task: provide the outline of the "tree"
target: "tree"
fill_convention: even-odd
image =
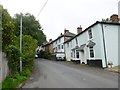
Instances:
[[[22,16],[23,20],[22,19],[23,23],[23,34],[25,35],[29,35],[33,37],[34,39],[38,40],[38,45],[41,45],[45,40],[46,42],[46,37],[42,30],[41,29],[41,24],[40,26],[39,21],[36,20],[34,16],[28,13]],[[20,14],[16,14],[13,20],[16,27],[16,33],[15,33],[18,37],[20,33],[20,31],[19,33],[20,23]]]
[[[5,48],[9,45],[13,43],[15,35],[14,32],[15,34],[15,27],[13,23],[12,24],[12,19],[8,12],[7,11],[7,10],[2,8],[2,47],[4,52],[5,50]]]
[[[0,52],[2,49],[2,6],[0,4]]]
[[[113,22],[108,18],[104,19],[102,19],[102,22]]]
[[[31,69],[34,64],[34,60],[36,51],[35,50],[37,47],[37,40],[33,39],[30,35],[23,35],[22,38],[23,38],[22,43],[22,52],[21,56],[22,54],[23,68],[26,67],[30,69]],[[18,49],[19,47],[19,43],[20,37],[17,37],[14,42],[13,45],[17,47]]]

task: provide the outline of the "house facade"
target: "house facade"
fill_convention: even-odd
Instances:
[[[53,43],[53,49],[54,55],[55,55],[57,60],[63,60],[65,58],[64,45],[63,47],[64,39],[64,35],[62,35],[58,37]]]
[[[64,34],[61,33],[59,37],[58,35],[58,39],[57,37],[56,39],[52,41],[50,40],[47,44],[43,45],[43,47],[45,51],[50,53],[54,55],[55,55],[57,61],[58,60],[65,60],[65,55],[64,46],[64,42],[71,38],[72,37],[76,35],[70,32],[68,32],[70,31],[65,29],[64,32]]]
[[[54,53],[53,48],[53,42],[51,38],[49,41],[49,42],[43,45],[42,46],[42,50],[52,54]]]
[[[118,64],[118,33],[120,33],[119,26],[120,28],[120,23],[101,22],[96,21],[93,25],[92,25],[87,28],[83,31],[78,34],[74,37],[70,39],[64,43],[65,51],[65,53],[67,61],[79,61],[79,63],[83,64],[87,64],[89,65],[103,67],[103,68],[108,67],[108,64],[113,64],[113,66],[117,66]]]

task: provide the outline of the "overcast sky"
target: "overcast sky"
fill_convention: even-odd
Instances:
[[[14,16],[14,14],[22,12],[23,13],[30,13],[34,15],[40,23],[44,30],[43,30],[47,37],[47,40],[52,39],[54,40],[56,38],[61,34],[59,33],[63,33],[65,28],[72,32],[76,34],[77,32],[77,27],[81,25],[83,29],[83,30],[97,21],[101,21],[103,17],[104,18],[108,18],[113,14],[118,14],[118,1],[120,1],[120,0],[48,0],[48,2],[44,8],[41,14],[38,17],[38,14],[43,6],[44,4],[47,0],[0,0],[0,2],[3,6],[3,7],[7,9],[11,16]]]

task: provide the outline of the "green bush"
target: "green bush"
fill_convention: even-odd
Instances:
[[[55,56],[48,52],[44,51],[41,50],[41,51],[37,53],[38,57],[46,59],[51,59],[49,60],[54,59]]]
[[[21,74],[21,75],[27,77],[25,76],[30,76],[30,72],[31,73],[29,69],[27,67],[25,70],[24,68]]]
[[[6,78],[2,83],[2,88],[3,90],[15,88],[20,84],[26,80],[30,75],[31,73],[29,69],[24,69],[22,73],[16,72],[11,73],[10,75],[6,77]]]
[[[8,65],[11,71],[19,71],[20,66],[19,63],[20,52],[18,47],[17,49],[17,47],[13,45],[9,45],[6,49],[6,53],[8,60]]]
[[[34,65],[35,51],[35,50],[37,46],[37,40],[33,39],[30,35],[23,35],[22,40],[22,55],[23,69],[24,67],[27,68],[32,69]],[[20,38],[18,36],[15,41],[14,39],[14,45],[19,48],[19,42]]]

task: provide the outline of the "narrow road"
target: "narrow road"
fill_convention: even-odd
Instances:
[[[35,69],[32,76],[30,78],[25,84],[22,88],[118,88],[118,74],[116,73],[106,71],[98,68],[94,68],[90,67],[80,66],[76,65],[76,66],[68,63],[60,62],[45,60],[41,59],[37,59],[35,63],[36,65]]]

